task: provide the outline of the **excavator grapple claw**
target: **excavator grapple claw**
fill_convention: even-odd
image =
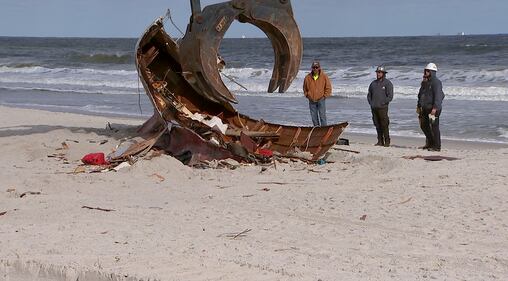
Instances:
[[[270,40],[274,49],[275,61],[272,76],[268,88],[268,92],[273,92],[278,89],[281,93],[287,90],[298,73],[303,51],[302,41],[299,29],[294,18],[290,0],[235,0],[207,6],[201,11],[199,0],[191,0],[192,16],[185,35],[179,45],[183,77],[193,88],[205,98],[218,103],[224,104],[237,101],[235,97],[224,84],[221,78],[217,61],[220,44],[226,32],[235,19],[243,23],[249,23],[256,26],[264,32]]]
[[[179,40],[170,36],[164,29],[164,19],[160,18],[150,25],[138,42],[136,49],[136,63],[138,74],[148,96],[154,107],[154,114],[138,131],[156,147],[192,166],[198,166],[213,160],[231,159],[249,163],[265,163],[280,157],[303,160],[309,163],[314,163],[326,156],[326,152],[335,144],[349,123],[343,123],[320,127],[293,126],[266,122],[261,119],[254,119],[240,113],[230,103],[238,101],[222,81],[220,70],[225,64],[217,52],[227,30],[235,19],[244,23],[249,23],[261,29],[271,41],[275,55],[273,73],[268,88],[268,92],[283,92],[287,90],[298,73],[303,51],[302,41],[298,27],[294,19],[290,0],[234,0],[208,6],[201,10],[200,0],[191,0],[192,15],[185,36]]]

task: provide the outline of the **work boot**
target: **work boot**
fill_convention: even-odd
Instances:
[[[377,131],[377,136],[378,142],[374,145],[377,146],[384,146],[384,140],[382,132],[380,129],[376,129]]]
[[[384,143],[384,147],[390,147],[390,139],[388,139],[390,138],[386,139]]]
[[[439,148],[434,147],[430,147],[429,146],[428,151],[436,152],[440,152],[442,150]]]
[[[419,149],[428,150],[431,146],[429,141],[426,141],[426,144],[424,146],[418,147]]]

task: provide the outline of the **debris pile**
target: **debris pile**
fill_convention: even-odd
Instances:
[[[264,31],[274,46],[275,64],[268,91],[285,92],[298,73],[303,51],[303,46],[299,30],[294,18],[290,1],[246,0],[239,7],[237,1],[230,1],[209,6],[201,10],[200,5],[192,5],[192,17],[184,37],[177,40],[168,35],[164,29],[163,18],[158,19],[147,29],[138,42],[136,49],[136,65],[140,79],[154,107],[154,114],[142,127],[139,132],[146,141],[118,156],[122,160],[136,152],[151,147],[162,150],[191,166],[229,159],[242,163],[266,163],[282,157],[314,163],[320,160],[335,143],[348,124],[344,123],[321,127],[286,126],[253,119],[236,111],[231,104],[237,102],[235,96],[226,87],[220,77],[220,70],[225,67],[225,61],[217,54],[220,43],[230,24],[235,20],[252,24]]]

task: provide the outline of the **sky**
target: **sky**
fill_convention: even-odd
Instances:
[[[467,34],[508,34],[508,0],[377,0],[292,0],[293,9],[303,37],[350,37],[385,36],[454,35],[463,32]],[[180,29],[185,30],[190,14],[190,5],[188,0],[16,0],[0,0],[0,36],[71,37],[119,37],[138,38],[154,19],[165,14],[167,8],[171,9],[173,18]],[[256,27],[235,22],[227,32],[226,37],[266,37]],[[223,1],[201,0],[202,7]]]

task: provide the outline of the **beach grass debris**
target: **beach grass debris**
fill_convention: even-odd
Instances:
[[[82,209],[96,210],[100,211],[109,212],[115,211],[117,210],[111,209],[109,209],[97,207],[83,206],[82,205]]]

